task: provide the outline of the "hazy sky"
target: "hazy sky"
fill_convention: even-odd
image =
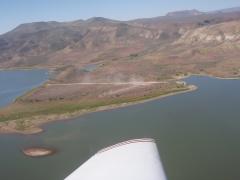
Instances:
[[[85,19],[98,16],[115,19],[121,20],[125,20],[138,18],[145,17],[151,17],[163,15],[170,11],[190,9],[198,9],[202,11],[207,11],[220,9],[225,8],[240,6],[240,0],[0,0],[0,34],[10,30],[20,24],[29,22],[38,21],[48,21],[52,20],[59,21],[67,21],[79,19]]]

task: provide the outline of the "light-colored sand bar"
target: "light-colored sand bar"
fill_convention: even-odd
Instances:
[[[54,154],[56,151],[52,149],[43,148],[39,148],[35,147],[33,148],[28,148],[23,150],[23,152],[26,156],[35,157],[39,157],[48,156]]]

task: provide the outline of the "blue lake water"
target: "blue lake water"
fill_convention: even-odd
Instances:
[[[240,177],[240,139],[240,80],[222,80],[206,77],[201,77],[193,76],[186,80],[189,84],[193,84],[199,87],[197,91],[173,96],[145,103],[123,108],[88,114],[72,120],[51,123],[44,126],[45,132],[37,135],[0,135],[0,179],[9,180],[61,180],[95,153],[99,150],[107,146],[126,140],[134,138],[152,138],[156,139],[166,173],[169,180],[238,180]],[[52,156],[44,158],[30,158],[23,155],[21,149],[26,147],[38,145],[53,147],[58,149],[58,153]]]
[[[0,71],[0,107],[6,106],[7,105],[13,101],[19,96],[23,95],[26,91],[30,90],[40,85],[48,79],[48,72],[45,70],[9,70],[5,71]]]

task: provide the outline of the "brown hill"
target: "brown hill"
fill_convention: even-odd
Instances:
[[[145,19],[140,19],[124,22],[97,17],[86,20],[81,20],[61,23],[57,22],[41,22],[25,24],[21,25],[9,32],[0,36],[0,67],[5,68],[28,67],[40,67],[53,68],[57,70],[56,80],[61,81],[80,81],[90,77],[91,78],[102,80],[107,79],[112,74],[119,74],[119,76],[131,76],[143,77],[148,79],[169,78],[179,71],[198,72],[210,67],[214,69],[216,67],[212,74],[217,71],[217,65],[220,60],[233,61],[232,56],[238,55],[239,41],[239,28],[240,12],[237,7],[232,10],[230,9],[207,13],[203,13],[196,10],[173,12],[161,17]],[[97,67],[89,71],[84,68],[92,64]],[[210,64],[202,64],[201,58]],[[145,70],[151,70],[151,75]],[[223,75],[229,74],[227,70]],[[216,62],[211,65],[211,61]],[[194,68],[198,66],[202,68]]]

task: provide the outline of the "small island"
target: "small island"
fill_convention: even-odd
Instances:
[[[27,148],[22,151],[26,156],[33,157],[42,157],[52,155],[56,153],[56,150],[48,148],[41,148],[37,147],[33,147],[31,148]]]

